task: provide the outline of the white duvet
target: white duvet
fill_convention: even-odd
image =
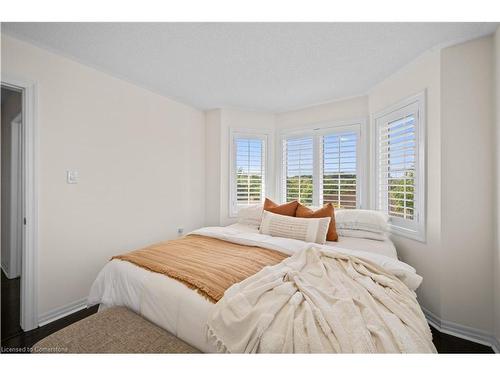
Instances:
[[[215,305],[187,286],[162,274],[151,272],[126,261],[112,260],[102,269],[90,290],[88,301],[89,305],[101,304],[100,309],[116,306],[125,306],[185,341],[203,352],[216,352],[217,348],[207,340],[206,325]],[[234,225],[227,227],[208,227],[197,230],[191,233],[220,239],[236,243],[276,250],[291,255],[312,245],[302,241],[262,235],[246,226]],[[423,280],[412,267],[381,251],[380,241],[365,240],[360,249],[343,247],[342,240],[338,244],[314,245],[318,247],[333,248],[338,252],[358,257],[377,264],[397,277],[412,290],[416,289]],[[371,247],[370,243],[374,243],[375,253]]]

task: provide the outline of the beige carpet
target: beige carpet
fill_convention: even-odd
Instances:
[[[33,348],[33,353],[200,353],[197,349],[190,346],[173,335],[123,307],[114,307],[95,314],[69,326],[39,341]]]

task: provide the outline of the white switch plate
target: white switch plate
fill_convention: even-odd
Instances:
[[[67,170],[67,183],[70,184],[77,184],[79,179],[79,175],[78,171],[72,170]]]

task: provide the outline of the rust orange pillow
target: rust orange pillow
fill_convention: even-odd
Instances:
[[[327,234],[326,241],[338,241],[338,236],[336,230],[335,218],[334,213],[334,207],[332,203],[327,203],[321,208],[315,211],[299,203],[295,215],[296,217],[307,218],[318,218],[329,217],[331,218]]]
[[[265,200],[264,206],[264,210],[267,211],[277,214],[288,216],[295,216],[296,210],[298,205],[299,205],[298,201],[294,201],[290,202],[280,205],[277,204],[267,198]]]

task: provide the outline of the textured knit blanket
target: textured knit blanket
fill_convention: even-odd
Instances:
[[[274,266],[265,268],[247,279],[229,288],[215,307],[207,325],[209,340],[215,343],[221,352],[242,353],[325,353],[436,353],[429,327],[413,292],[397,278],[376,265],[358,258],[333,251],[317,248],[313,246],[302,251]]]
[[[248,246],[208,237],[196,235],[189,235],[179,239],[166,241],[143,248],[126,254],[113,257],[113,259],[118,259],[130,262],[153,272],[164,274],[181,282],[193,289],[214,303],[221,299],[226,289],[256,273],[266,266],[275,265],[288,256],[280,252],[253,246]]]

